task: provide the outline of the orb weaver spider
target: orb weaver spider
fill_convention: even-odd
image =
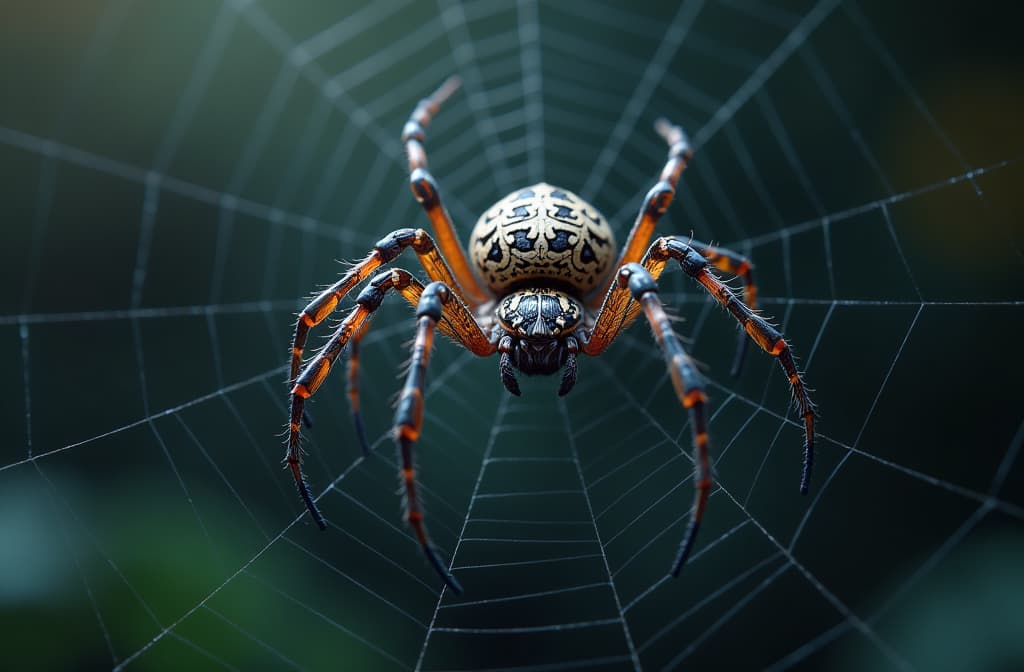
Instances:
[[[528,375],[562,373],[558,394],[564,397],[576,383],[578,355],[600,356],[621,332],[643,312],[662,351],[677,398],[690,415],[694,445],[695,495],[691,517],[671,570],[677,577],[694,545],[712,485],[703,380],[675,333],[658,297],[657,280],[672,259],[734,317],[742,328],[732,372],[738,373],[748,337],[779,362],[788,380],[805,429],[804,458],[800,492],[807,493],[813,461],[815,410],[787,342],[780,333],[756,312],[756,291],[750,260],[734,252],[674,236],[660,237],[648,246],[655,227],[673,199],[677,181],[693,154],[683,130],[661,118],[654,125],[669,146],[668,158],[657,182],[647,195],[619,258],[609,223],[595,208],[567,190],[542,183],[514,191],[483,214],[470,235],[468,255],[460,243],[428,167],[424,146],[425,130],[443,103],[460,87],[459,79],[453,76],[415,107],[401,135],[407,154],[412,192],[430,219],[436,239],[423,229],[403,228],[388,234],[338,281],[316,296],[299,315],[295,329],[290,368],[290,419],[285,459],[311,517],[322,530],[327,525],[313,498],[301,468],[300,430],[304,419],[304,402],[320,387],[346,344],[350,343],[349,392],[353,417],[364,454],[369,450],[360,414],[357,379],[359,342],[388,291],[395,291],[416,310],[416,334],[410,367],[397,404],[393,431],[400,455],[406,521],[411,526],[430,564],[451,590],[462,591],[429,538],[417,492],[412,448],[420,435],[423,417],[423,386],[436,329],[481,358],[499,353],[499,377],[509,393],[520,395],[516,371]],[[323,321],[357,285],[411,246],[431,282],[425,286],[408,271],[396,267],[378,274],[358,293],[356,304],[318,354],[300,371],[308,331]],[[709,266],[744,280],[742,299],[709,270]]]

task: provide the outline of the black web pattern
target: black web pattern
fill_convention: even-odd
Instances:
[[[0,160],[5,167],[1,330],[7,436],[0,458],[0,612],[12,668],[599,669],[751,668],[980,669],[1020,663],[1023,404],[1021,394],[1021,158],[1019,66],[998,36],[999,18],[968,14],[925,26],[910,9],[851,2],[665,2],[637,15],[624,3],[402,1],[350,4],[232,0],[169,8],[134,0],[91,0],[57,12],[17,8],[0,35],[16,52],[0,66],[18,93],[0,114]],[[755,259],[763,311],[784,328],[822,410],[817,467],[809,496],[799,496],[801,433],[776,364],[753,347],[742,378],[727,377],[735,324],[676,269],[665,273],[660,295],[683,320],[677,328],[708,376],[715,485],[694,554],[678,580],[666,577],[693,500],[689,428],[647,328],[635,326],[600,359],[581,359],[580,383],[564,401],[555,397],[556,380],[524,379],[522,399],[503,393],[493,359],[482,361],[443,341],[430,365],[419,471],[429,526],[467,593],[444,591],[400,519],[389,422],[413,324],[405,308],[389,302],[364,341],[363,408],[375,451],[360,457],[338,370],[311,402],[306,465],[329,531],[311,525],[280,464],[288,338],[301,300],[393,228],[427,225],[409,190],[399,131],[416,100],[454,72],[464,83],[428,131],[430,164],[463,238],[481,212],[513,189],[543,180],[575,191],[607,214],[621,243],[666,154],[651,122],[664,115],[687,128],[698,151],[659,230],[720,243]],[[986,44],[994,60],[967,58],[973,44]]]

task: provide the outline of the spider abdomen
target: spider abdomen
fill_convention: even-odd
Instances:
[[[605,218],[592,206],[570,191],[543,182],[516,191],[502,199],[481,216],[473,230],[470,239],[470,252],[475,266],[486,283],[494,293],[500,296],[512,287],[553,281],[575,291],[580,297],[596,288],[614,261],[616,253],[613,233]]]

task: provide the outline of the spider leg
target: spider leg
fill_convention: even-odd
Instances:
[[[369,319],[381,304],[387,291],[395,290],[412,306],[418,306],[424,290],[423,285],[404,269],[395,268],[375,276],[358,295],[355,308],[348,314],[325,345],[296,378],[291,391],[289,435],[285,460],[292,472],[301,497],[314,520],[322,530],[326,527],[323,517],[314,501],[301,469],[300,432],[305,400],[314,394],[323,382],[347,343],[361,339],[369,325]],[[493,354],[496,348],[489,341],[462,300],[455,292],[448,290],[446,305],[448,309],[436,328],[476,354],[483,356]],[[358,390],[354,407],[358,410]],[[362,437],[364,452],[368,444]],[[350,386],[352,372],[350,367]]]
[[[418,300],[422,287],[407,270],[393,269],[374,278],[360,293],[356,300],[356,307],[348,314],[322,349],[293,380],[290,399],[290,418],[285,461],[292,472],[301,497],[314,520],[321,529],[326,529],[326,524],[313,498],[301,468],[300,434],[305,400],[314,394],[326,378],[332,366],[349,340],[363,329],[371,315],[379,308],[386,291],[394,289],[403,294],[413,295],[412,300]]]
[[[558,391],[558,396],[564,396],[568,394],[576,384],[577,376],[577,353],[579,349],[579,343],[577,339],[573,337],[569,337],[566,341],[569,352],[563,369],[563,373]]]
[[[671,238],[661,238],[651,247],[650,256],[676,259],[685,273],[698,282],[738,321],[749,337],[767,353],[777,358],[789,382],[798,411],[804,423],[805,436],[804,451],[804,462],[800,485],[802,495],[808,492],[814,456],[814,426],[816,414],[815,407],[808,394],[802,375],[796,365],[791,348],[781,333],[736,296],[730,288],[707,270],[707,260],[681,241]]]
[[[648,254],[651,264],[664,264],[670,259],[675,259],[686,274],[695,280],[737,320],[749,338],[759,345],[765,352],[777,358],[789,382],[798,411],[804,423],[805,434],[803,471],[800,484],[801,493],[806,494],[809,488],[814,455],[814,439],[815,407],[808,394],[802,375],[796,365],[791,349],[782,334],[757,313],[746,303],[740,300],[729,287],[707,270],[708,261],[688,245],[676,238],[664,237],[658,239],[651,247]]]
[[[468,309],[457,296],[453,306],[438,324],[438,329],[447,336],[465,347],[479,356],[487,356],[493,353],[496,349],[485,336]],[[360,367],[360,343],[369,329],[368,321],[354,335],[350,341],[350,352],[347,368],[347,390],[354,427],[364,456],[370,453],[370,445],[360,409],[359,377]],[[407,287],[400,294],[416,310],[423,287],[415,278],[409,278]]]
[[[302,363],[302,357],[309,330],[321,322],[338,307],[341,300],[356,286],[382,265],[395,259],[408,247],[412,247],[430,279],[443,281],[451,287],[457,287],[454,276],[429,234],[423,229],[404,228],[394,231],[377,243],[367,257],[353,266],[342,278],[315,297],[301,312],[296,323],[292,351],[289,383],[293,385]],[[484,346],[474,343],[478,347]]]
[[[698,252],[716,268],[726,273],[742,278],[744,285],[742,298],[744,302],[752,311],[757,309],[757,288],[753,278],[753,263],[746,257],[728,249],[713,246],[695,241],[689,241],[689,246]],[[749,340],[744,332],[740,330],[737,340],[737,347],[730,373],[734,378],[740,374],[748,350]]]
[[[685,243],[698,252],[716,268],[732,275],[742,277],[744,283],[743,302],[754,311],[757,307],[757,288],[753,278],[753,265],[748,258],[735,252],[696,241],[689,240]],[[640,306],[634,302],[630,302],[628,293],[613,285],[609,290],[612,306],[627,304],[625,316],[617,330],[621,331],[630,325],[638,316],[641,310]],[[735,377],[739,375],[748,349],[749,339],[741,329],[737,338],[737,346],[730,372],[731,376]],[[645,256],[642,263],[656,281],[660,278],[666,263],[664,259],[652,258],[650,250],[659,243],[656,242]]]
[[[777,358],[789,382],[805,431],[803,468],[799,490],[804,494],[808,492],[814,456],[814,426],[816,414],[800,372],[795,363],[790,347],[780,332],[735,295],[729,287],[708,271],[708,260],[688,244],[675,237],[661,237],[652,244],[647,253],[642,267],[654,278],[659,277],[670,259],[675,259],[687,275],[695,280],[738,321],[748,336],[766,352]],[[630,291],[617,283],[608,292],[583,350],[587,355],[600,355],[629,323],[633,308],[628,304],[632,297]]]
[[[427,367],[433,347],[435,329],[442,317],[442,307],[450,302],[453,292],[442,282],[433,282],[424,289],[417,306],[417,331],[409,370],[397,406],[394,431],[401,463],[401,476],[404,487],[406,514],[406,520],[413,529],[427,559],[438,574],[453,591],[460,594],[463,589],[442,561],[439,553],[430,538],[424,522],[424,516],[416,490],[413,448],[421,433],[424,407],[423,390]]]
[[[501,353],[499,360],[499,373],[504,387],[512,394],[516,396],[521,396],[521,392],[518,383],[510,354],[512,349],[512,340],[510,336],[506,335],[501,337],[498,344],[498,349]]]
[[[694,473],[695,493],[691,518],[672,569],[672,574],[677,577],[692,549],[698,533],[712,484],[712,480],[708,452],[708,436],[705,414],[706,395],[703,388],[703,380],[676,335],[657,295],[658,290],[655,280],[649,272],[637,263],[631,263],[621,268],[616,277],[617,285],[628,291],[641,307],[653,331],[664,356],[677,397],[684,408],[688,409],[691,420],[694,448]]]
[[[365,322],[351,338],[350,354],[347,366],[347,393],[350,403],[350,411],[352,416],[353,424],[363,456],[369,456],[370,447],[360,409],[359,378],[359,349],[360,343],[369,328],[369,322]]]
[[[647,194],[616,264],[613,268],[620,268],[628,263],[640,261],[643,250],[647,247],[657,224],[672,202],[680,175],[694,156],[688,139],[681,127],[672,124],[664,118],[659,118],[655,123],[655,129],[669,145],[668,157],[657,182]],[[615,276],[611,276],[592,296],[590,306],[595,309],[601,305],[605,292],[615,286]],[[627,291],[626,296],[627,303],[629,296]]]
[[[453,76],[447,79],[434,93],[419,102],[404,126],[401,139],[405,145],[410,173],[410,185],[415,198],[422,205],[431,221],[441,249],[445,257],[450,260],[458,283],[440,277],[450,288],[461,287],[468,303],[474,308],[490,300],[490,295],[475,276],[467,260],[466,253],[456,234],[452,220],[442,202],[436,181],[427,168],[427,158],[424,146],[425,131],[442,104],[457,90],[461,83],[459,77]]]

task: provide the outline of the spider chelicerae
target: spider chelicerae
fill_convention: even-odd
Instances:
[[[350,343],[349,394],[356,430],[365,455],[368,445],[359,410],[358,377],[358,345],[388,291],[394,290],[417,311],[416,334],[410,368],[397,405],[393,432],[399,449],[407,519],[433,568],[452,590],[462,590],[429,538],[416,489],[413,447],[420,435],[423,416],[423,385],[436,329],[480,357],[498,354],[500,379],[509,393],[520,395],[516,371],[528,375],[562,373],[558,394],[566,395],[576,383],[578,355],[600,356],[621,332],[643,312],[662,351],[678,400],[689,412],[694,444],[695,498],[689,523],[671,570],[677,576],[694,544],[712,485],[705,408],[707,398],[701,376],[676,335],[658,297],[657,279],[673,259],[742,325],[732,373],[738,373],[749,338],[781,363],[806,430],[800,492],[807,493],[813,460],[815,410],[790,349],[782,334],[757,313],[751,261],[732,251],[668,235],[648,245],[658,221],[672,202],[677,181],[693,154],[683,130],[661,118],[654,125],[669,146],[668,158],[657,182],[648,193],[619,258],[609,224],[595,208],[567,190],[543,183],[514,191],[483,214],[471,233],[469,255],[462,247],[427,164],[424,146],[425,130],[440,107],[460,86],[455,76],[418,104],[401,133],[409,161],[411,190],[430,218],[436,240],[424,229],[399,229],[382,238],[366,257],[308,304],[297,319],[290,366],[291,404],[286,460],[308,511],[321,530],[327,527],[301,471],[300,433],[306,400],[320,387],[345,346]],[[411,246],[431,282],[425,286],[407,270],[393,268],[377,274],[359,293],[354,307],[318,354],[300,371],[308,330],[322,322],[358,284]],[[743,279],[742,298],[710,271],[710,267]]]

